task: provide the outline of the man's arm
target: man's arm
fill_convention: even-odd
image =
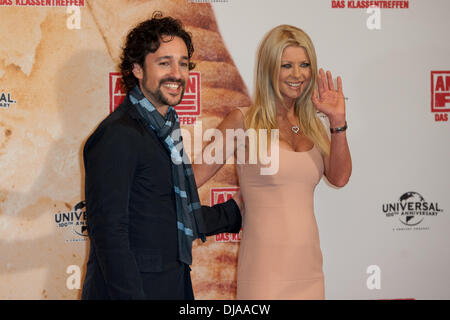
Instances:
[[[241,213],[238,205],[234,199],[231,199],[223,203],[212,206],[202,206],[202,210],[198,211],[196,218],[199,230],[199,233],[209,236],[225,232],[234,233],[239,233],[242,223]]]
[[[131,187],[137,162],[137,149],[129,128],[114,125],[98,132],[89,140],[84,149],[84,158],[86,174],[85,192],[86,196],[88,233],[94,248],[111,299],[141,299],[145,298],[141,277],[134,255],[130,250],[128,232],[129,219],[128,206]]]

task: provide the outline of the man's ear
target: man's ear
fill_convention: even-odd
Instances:
[[[143,78],[143,70],[141,66],[137,63],[133,63],[132,73],[137,79],[142,80]]]

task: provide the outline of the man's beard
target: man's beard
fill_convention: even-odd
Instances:
[[[145,86],[146,79],[144,77],[144,90],[151,95],[155,101],[153,102],[163,105],[173,106],[178,105],[181,101],[184,95],[185,89],[185,80],[181,79],[170,78],[165,78],[160,80],[158,87],[155,91],[148,90]],[[161,90],[161,86],[166,82],[179,83],[181,86],[182,90],[179,98],[175,103],[171,103]]]

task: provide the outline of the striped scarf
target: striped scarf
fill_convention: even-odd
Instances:
[[[205,236],[198,233],[197,223],[195,217],[195,211],[201,210],[201,206],[195,180],[189,158],[183,151],[183,145],[178,116],[174,108],[169,106],[165,119],[143,94],[137,85],[129,94],[130,99],[133,104],[162,142],[171,155],[172,165],[172,176],[176,201],[176,205],[178,236],[178,259],[188,265],[192,265],[192,241],[200,237],[205,242]]]

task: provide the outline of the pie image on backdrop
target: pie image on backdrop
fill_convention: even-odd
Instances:
[[[209,128],[215,128],[230,111],[238,107],[248,107],[251,102],[245,85],[228,52],[218,29],[213,10],[210,4],[201,4],[189,3],[184,0],[167,1],[163,0],[143,1],[118,0],[113,2],[109,1],[89,1],[89,6],[103,36],[113,61],[118,64],[122,42],[131,26],[150,17],[154,11],[161,11],[164,16],[171,16],[181,20],[186,29],[191,33],[195,49],[192,61],[196,63],[195,72],[200,72],[201,80],[201,93],[200,116],[196,119],[202,121],[203,132]],[[238,242],[216,242],[215,237],[209,237],[207,242],[203,243],[199,240],[194,243],[193,248],[192,282],[196,299],[235,299]],[[232,187],[236,185],[235,165],[225,165],[211,180],[199,189],[200,200],[204,204],[210,204],[210,189],[214,187]],[[182,128],[188,130],[193,138],[193,126],[182,124]]]
[[[118,72],[118,65],[124,38],[129,30],[141,21],[151,18],[155,11],[180,19],[192,35],[195,49],[193,60],[197,65],[193,72],[199,75],[197,114],[191,117],[191,122],[180,123],[193,136],[193,121],[202,121],[203,130],[216,127],[229,112],[237,107],[248,107],[251,102],[246,88],[221,37],[211,5],[190,3],[185,0],[88,0],[80,10],[81,28],[73,30],[67,27],[68,14],[66,7],[13,6],[3,7],[0,23],[5,38],[0,49],[0,83],[2,92],[14,102],[7,108],[3,108],[0,120],[0,166],[9,170],[0,170],[0,254],[3,262],[0,266],[0,299],[79,299],[88,252],[83,208],[78,207],[84,200],[84,170],[82,162],[82,148],[86,139],[110,110],[111,96],[109,78],[111,73]],[[235,298],[238,242],[216,242],[215,237],[209,237],[208,242],[195,241],[193,248],[193,264],[192,279],[196,299],[231,299]],[[227,164],[206,184],[198,191],[203,204],[210,204],[211,187],[234,187],[236,183],[235,167]]]

